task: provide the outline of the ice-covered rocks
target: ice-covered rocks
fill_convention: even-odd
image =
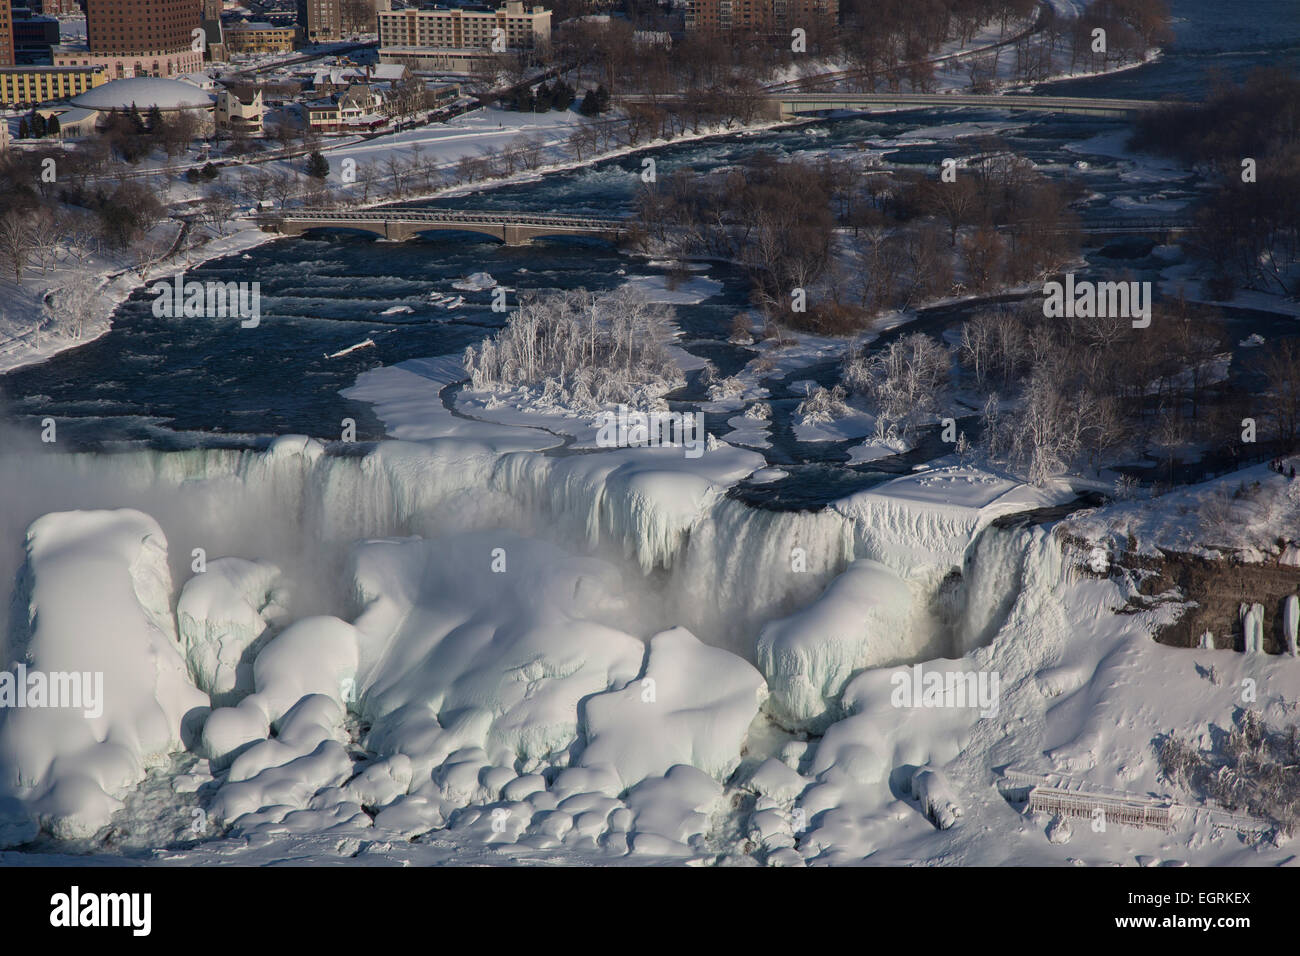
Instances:
[[[866,558],[852,562],[811,605],[788,617],[768,623],[757,640],[756,657],[773,695],[768,708],[782,725],[796,729],[820,730],[841,715],[836,701],[850,677],[864,668],[883,666],[913,657],[917,649],[910,643],[911,592],[906,582],[884,565]]]
[[[722,788],[712,777],[693,767],[675,766],[662,776],[645,779],[628,793],[627,804],[633,815],[633,834],[630,848],[633,853],[667,856],[691,854],[686,845],[709,829],[709,814],[724,795]]]
[[[590,698],[586,705],[586,735],[588,743],[580,761],[586,767],[606,765],[614,769],[626,787],[652,776],[657,776],[680,764],[694,767],[722,781],[738,766],[744,738],[768,691],[761,675],[746,661],[724,650],[705,645],[683,628],[674,628],[651,637],[644,675],[624,688]]]
[[[790,802],[796,799],[807,786],[809,781],[785,764],[774,758],[768,758],[751,773],[745,787],[757,794],[779,802]]]
[[[276,586],[280,570],[268,562],[226,557],[208,561],[206,569],[184,584],[177,608],[179,632],[190,674],[196,685],[211,697],[216,705],[235,702],[230,698],[253,691],[251,659],[260,640],[267,635],[272,624],[285,620]]]
[[[165,536],[155,520],[135,510],[50,513],[33,522],[27,532],[26,557],[15,591],[16,624],[5,659],[23,661],[28,676],[43,674],[51,692],[44,705],[6,706],[0,731],[0,765],[5,766],[8,786],[26,800],[47,831],[62,837],[91,836],[121,805],[120,798],[172,752],[181,750],[190,725],[207,708],[208,700],[190,681],[178,645],[170,606],[171,584]]]

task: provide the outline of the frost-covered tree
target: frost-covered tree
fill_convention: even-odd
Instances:
[[[829,422],[848,413],[850,409],[846,402],[848,394],[844,386],[836,385],[829,389],[820,387],[810,393],[806,399],[800,403],[796,410],[803,424],[815,424]]]
[[[1033,374],[1024,390],[1019,407],[1005,418],[1004,432],[997,439],[998,444],[1006,449],[1011,461],[1022,469],[1031,484],[1041,485],[1067,470],[1079,454],[1092,428],[1095,408],[1090,396],[1085,393],[1069,394],[1061,388],[1059,378],[1044,367]]]
[[[623,288],[609,293],[595,294],[582,289],[523,299],[496,337],[466,350],[464,361],[474,391],[497,392],[526,388],[548,403],[586,411],[611,402],[637,405],[650,401],[684,382],[666,347],[672,333],[672,309],[649,301],[633,289]]]
[[[902,337],[870,355],[853,349],[846,357],[842,380],[850,391],[864,395],[874,404],[878,417],[901,426],[904,433],[909,432],[927,415],[935,410],[949,382],[951,356],[948,347],[921,332]]]

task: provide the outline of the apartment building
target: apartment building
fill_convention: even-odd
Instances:
[[[511,0],[496,10],[484,7],[449,8],[435,7],[384,12],[378,15],[380,59],[382,63],[401,63],[413,70],[471,72],[489,67],[494,57],[501,53],[538,49],[549,44],[551,33],[551,11],[539,6],[526,8],[522,0]]]
[[[288,52],[293,50],[297,32],[293,26],[278,26],[264,22],[244,22],[225,26],[223,32],[226,51],[229,54],[268,54]]]
[[[839,0],[688,0],[685,17],[685,25],[688,32],[709,33],[722,33],[734,31],[787,34],[796,27],[810,28],[814,25],[831,28],[837,26],[839,14]]]
[[[12,107],[26,107],[66,99],[102,85],[108,81],[107,71],[100,65],[91,67],[38,65],[34,66],[0,67],[0,104]]]
[[[337,41],[343,37],[342,8],[341,0],[297,0],[298,27],[301,41],[308,44]]]
[[[0,67],[15,65],[15,56],[13,32],[13,20],[10,3],[6,1],[0,3]]]

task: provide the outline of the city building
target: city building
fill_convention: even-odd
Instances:
[[[54,17],[41,15],[26,7],[13,7],[12,12],[12,32],[14,52],[14,60],[16,64],[41,64],[50,62],[53,48],[58,45],[60,38],[60,29],[58,19]]]
[[[438,7],[383,12],[378,14],[380,59],[384,63],[405,64],[413,70],[438,71],[474,71],[489,67],[494,57],[502,53],[536,49],[549,44],[551,35],[551,11],[539,6],[528,9],[521,0],[511,0],[496,10],[469,7],[453,9]]]
[[[73,97],[107,83],[109,79],[103,66],[79,67],[39,65],[0,67],[0,104],[10,107],[27,107]]]
[[[201,8],[200,27],[204,31],[205,45],[205,54],[209,60],[219,62],[226,59],[227,53],[223,26],[221,18],[222,10],[222,0],[203,0]]]
[[[0,5],[0,66],[10,66],[15,65],[15,57],[13,31],[13,18],[10,3],[6,0],[1,0]]]
[[[224,29],[225,49],[228,54],[272,54],[292,51],[296,38],[296,29],[291,26],[279,26],[264,22],[246,22],[229,24]]]
[[[111,77],[121,79],[145,76],[172,77],[202,70],[204,44],[194,36],[200,29],[201,7],[195,0],[86,0],[87,22],[87,42],[85,46],[61,46],[55,49],[53,59],[56,65],[105,65]]]
[[[311,129],[320,132],[368,131],[382,127],[388,121],[382,112],[384,98],[382,94],[365,84],[353,84],[346,91],[308,102],[304,106]]]
[[[40,13],[47,16],[62,17],[72,17],[81,16],[83,12],[78,0],[36,0]]]
[[[261,89],[255,89],[248,95],[241,97],[231,90],[227,89],[219,93],[214,109],[214,119],[217,126],[230,129],[233,133],[247,135],[260,135],[263,131],[263,121],[265,112]]]
[[[365,34],[375,34],[377,30],[377,17],[379,13],[391,11],[391,0],[341,0],[341,28],[344,35]]]
[[[299,38],[304,44],[312,44],[339,40],[343,37],[342,18],[342,0],[297,0]]]
[[[734,31],[789,34],[790,30],[800,26],[806,29],[815,26],[833,28],[839,21],[839,0],[686,0],[685,26],[688,32],[711,33],[723,33]]]
[[[54,107],[35,111],[48,122],[52,118],[57,118],[59,123],[58,139],[76,139],[92,135],[95,131],[101,114],[97,111],[74,107]]]

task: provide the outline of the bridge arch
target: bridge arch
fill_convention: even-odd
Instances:
[[[353,236],[362,235],[377,237],[381,239],[386,237],[383,223],[365,223],[349,224],[327,223],[285,225],[285,233],[291,235],[306,235],[318,233],[334,233]]]

